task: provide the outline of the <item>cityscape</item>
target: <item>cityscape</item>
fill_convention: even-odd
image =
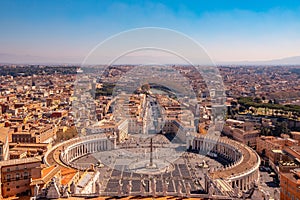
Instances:
[[[41,1],[0,1],[0,26],[4,28],[0,38],[0,199],[14,200],[73,199],[149,199],[300,200],[300,58],[298,52],[299,15],[300,4],[289,0],[285,3],[274,1],[258,2],[242,2],[228,1],[226,5],[221,1],[160,2],[152,1],[141,2],[131,1],[64,1]],[[229,26],[223,33],[212,31],[216,28],[210,22],[214,22],[220,28]],[[206,27],[211,33],[199,29],[197,22]],[[245,34],[245,23],[254,28]],[[265,31],[270,31],[273,35],[264,36]],[[137,13],[127,13],[134,8]],[[266,40],[265,43],[258,44],[260,40]],[[99,22],[102,28],[94,25]],[[23,35],[16,31],[16,26]]]

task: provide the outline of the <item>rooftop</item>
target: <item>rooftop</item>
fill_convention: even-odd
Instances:
[[[5,142],[6,141],[6,137],[7,137],[9,133],[9,129],[11,128],[8,127],[0,127],[0,140],[1,142]]]
[[[214,177],[212,178],[227,178],[233,175],[237,175],[240,173],[242,173],[246,171],[244,170],[249,170],[253,167],[255,166],[255,165],[258,161],[258,157],[256,153],[253,150],[246,146],[234,141],[230,140],[230,143],[236,147],[243,155],[243,159],[241,163],[231,168],[227,168],[220,171],[213,172],[212,176]]]
[[[0,166],[3,167],[14,165],[18,165],[28,163],[40,162],[42,161],[41,157],[29,157],[31,158],[16,159],[4,161],[0,161]]]
[[[61,168],[61,176],[62,174],[61,184],[64,185],[68,184],[78,172],[78,171],[75,170],[70,168],[62,167]]]

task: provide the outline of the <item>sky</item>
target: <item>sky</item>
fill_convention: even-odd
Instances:
[[[95,46],[107,38],[126,30],[145,27],[160,27],[174,30],[183,33],[198,42],[215,62],[233,62],[270,60],[296,56],[300,56],[300,1],[293,0],[188,0],[142,1],[138,0],[122,1],[91,0],[87,1],[73,0],[43,0],[0,0],[0,63],[6,62],[23,63],[54,63],[58,62],[71,63],[81,63],[84,59]]]

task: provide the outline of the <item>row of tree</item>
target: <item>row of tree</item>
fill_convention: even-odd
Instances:
[[[300,106],[298,105],[287,105],[277,104],[279,103],[275,100],[269,100],[269,102],[267,103],[263,103],[260,98],[246,97],[242,97],[238,98],[238,103],[248,109],[251,107],[258,108],[266,108],[270,109],[279,110],[290,112],[294,112],[300,114]]]
[[[282,122],[276,122],[274,126],[275,127],[263,127],[262,125],[260,135],[270,136],[274,136],[278,137],[282,134],[286,134],[290,135],[291,134],[291,130],[288,128],[288,124],[284,121]]]

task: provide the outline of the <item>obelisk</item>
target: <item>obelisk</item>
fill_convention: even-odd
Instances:
[[[150,146],[150,165],[148,166],[152,167],[153,165],[153,140],[151,137]]]

